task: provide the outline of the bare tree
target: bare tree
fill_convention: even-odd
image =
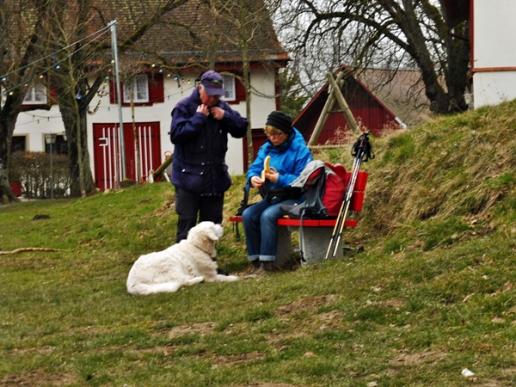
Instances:
[[[216,62],[229,62],[241,63],[241,73],[239,77],[245,89],[246,115],[250,125],[252,117],[251,104],[253,95],[265,96],[252,87],[250,77],[252,64],[258,62],[274,71],[276,56],[283,51],[277,39],[271,20],[271,12],[274,8],[274,2],[268,2],[252,0],[201,0],[199,3],[208,7],[210,18],[204,22],[205,26],[197,26],[197,32],[194,28],[195,39],[200,50],[205,52],[208,63],[212,65]],[[248,160],[252,161],[254,157],[251,127],[249,124],[247,135],[247,152]],[[274,98],[278,97],[273,93],[265,97]],[[264,46],[268,45],[269,49],[263,50]]]
[[[312,60],[303,61],[315,67],[304,74],[304,81],[317,82],[326,72],[344,64],[359,68],[371,66],[380,66],[395,69],[401,66],[418,68],[425,86],[425,93],[431,104],[431,111],[438,113],[447,113],[465,110],[467,105],[463,96],[468,84],[469,42],[468,22],[463,22],[453,27],[448,23],[442,11],[441,0],[375,0],[367,1],[345,0],[294,0],[283,3],[283,12],[278,13],[283,29],[290,38],[288,43],[301,56],[309,56]]]
[[[0,72],[1,76],[0,83],[1,100],[0,107],[0,201],[4,202],[16,199],[11,191],[9,181],[10,148],[15,125],[20,109],[29,86],[31,85],[35,70],[40,63],[35,61],[46,53],[43,45],[45,25],[48,19],[48,12],[51,6],[49,1],[39,0],[24,0],[22,1],[4,1],[0,3]]]
[[[148,0],[144,1],[128,0],[113,2],[101,2],[93,0],[54,0],[59,4],[55,9],[54,19],[55,23],[52,30],[52,39],[56,48],[66,46],[70,49],[60,52],[52,72],[52,83],[57,92],[59,106],[67,135],[72,183],[71,190],[72,195],[85,195],[94,190],[94,186],[87,147],[87,114],[89,105],[104,80],[110,56],[109,45],[92,33],[92,26],[100,32],[110,20],[121,17],[119,49],[121,53],[131,48],[151,27],[157,23],[163,15],[186,2],[186,0]],[[73,46],[72,42],[81,42]]]

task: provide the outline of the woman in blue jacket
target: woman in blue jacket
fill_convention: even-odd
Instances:
[[[286,187],[299,176],[306,164],[312,160],[312,156],[300,132],[292,126],[292,121],[290,117],[282,112],[274,111],[267,118],[265,129],[267,140],[260,148],[257,156],[247,173],[248,184],[264,193]],[[277,220],[282,214],[280,206],[284,204],[293,204],[294,200],[275,198],[268,195],[261,201],[245,209],[243,213],[243,218],[248,256],[248,260],[256,267],[262,266],[266,270],[275,270],[275,264],[277,245]],[[266,156],[270,156],[270,170],[261,177]]]

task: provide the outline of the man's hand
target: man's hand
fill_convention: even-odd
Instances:
[[[222,108],[215,106],[210,108],[210,112],[215,120],[222,120],[224,116],[225,112]]]
[[[250,181],[253,188],[259,188],[264,184],[264,180],[257,176],[253,176]]]
[[[200,105],[199,105],[196,111],[202,114],[207,117],[209,114],[209,110],[207,105],[203,104],[202,104]]]

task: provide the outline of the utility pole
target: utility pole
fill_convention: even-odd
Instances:
[[[119,64],[117,42],[117,36],[116,27],[117,23],[116,19],[111,21],[108,25],[111,30],[111,38],[113,61],[115,76],[115,86],[117,98],[118,107],[119,123],[119,136],[120,162],[120,174],[119,180],[121,181],[126,179],[125,161],[125,153],[124,130],[122,108],[122,99],[120,79]]]

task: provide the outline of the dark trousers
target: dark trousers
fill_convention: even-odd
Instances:
[[[198,221],[210,221],[221,224],[223,217],[223,205],[224,197],[223,193],[215,195],[198,194],[187,191],[180,188],[176,188],[176,201],[175,205],[178,216],[178,220],[176,240],[178,242],[186,238],[189,230],[196,225]]]

